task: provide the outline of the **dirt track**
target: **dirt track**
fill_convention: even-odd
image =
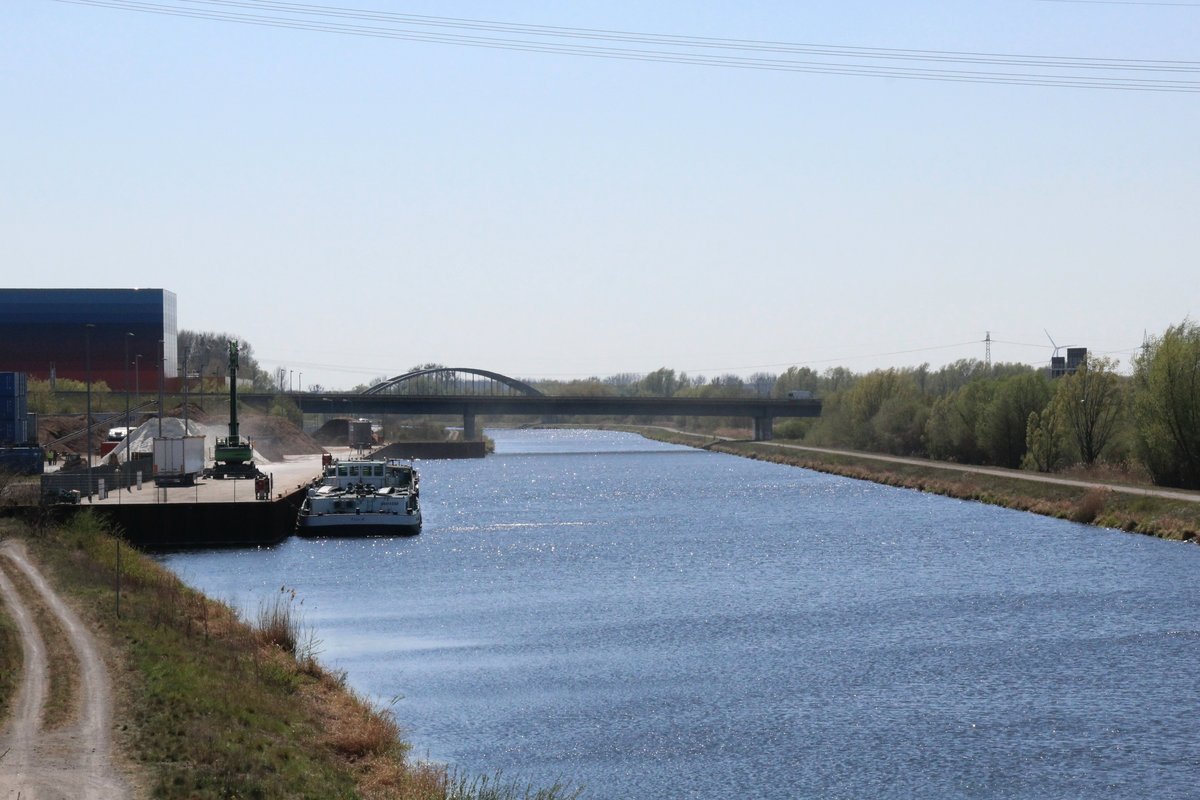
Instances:
[[[5,568],[13,567],[30,582],[47,608],[57,617],[70,642],[79,666],[79,705],[69,723],[56,730],[45,730],[42,719],[49,679],[46,651],[32,611],[4,570],[0,570],[0,596],[19,629],[24,653],[22,679],[12,705],[13,713],[0,734],[0,800],[76,800],[118,800],[129,797],[130,791],[113,766],[111,755],[112,693],[108,673],[93,640],[75,613],[56,595],[16,541],[0,542],[0,560]]]

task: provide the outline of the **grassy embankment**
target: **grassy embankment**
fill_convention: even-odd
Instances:
[[[1180,541],[1200,541],[1200,503],[1120,492],[1101,487],[1089,488],[1037,482],[1020,478],[969,473],[933,466],[901,464],[873,459],[868,455],[832,454],[788,449],[765,443],[719,440],[712,436],[677,432],[659,428],[627,426],[606,426],[615,429],[630,430],[656,440],[692,446],[894,486],[913,489],[1086,523]]]
[[[388,798],[426,800],[510,799],[553,800],[578,796],[561,785],[543,789],[448,774],[443,766],[412,761],[395,719],[346,689],[343,676],[325,669],[316,659],[316,643],[299,622],[293,593],[283,592],[249,625],[227,606],[188,588],[161,565],[121,545],[121,617],[115,617],[117,541],[96,518],[84,512],[68,526],[38,535],[12,521],[0,521],[0,535],[21,535],[60,593],[69,597],[105,647],[116,687],[118,746],[148,796],[158,798]],[[21,661],[13,622],[0,610],[0,676],[0,709],[10,702]]]
[[[0,721],[7,717],[19,679],[22,666],[22,651],[16,626],[4,604],[0,601]]]

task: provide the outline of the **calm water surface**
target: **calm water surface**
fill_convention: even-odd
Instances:
[[[175,554],[164,561],[193,585],[253,612],[262,597],[294,586],[331,666],[346,669],[352,686],[393,705],[417,752],[479,774],[495,771],[543,785],[561,777],[586,786],[588,798],[1191,798],[1200,796],[1200,549],[605,432],[495,430],[497,453],[483,461],[421,461],[425,532],[412,539],[298,541],[267,550]]]

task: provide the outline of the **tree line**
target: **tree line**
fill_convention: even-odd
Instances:
[[[1113,465],[1125,470],[1142,471],[1157,485],[1200,489],[1200,326],[1187,320],[1150,339],[1132,362],[1132,375],[1121,374],[1115,359],[1091,356],[1073,373],[1052,379],[1046,370],[1019,363],[988,364],[967,358],[933,370],[928,365],[855,373],[841,366],[819,372],[807,367],[793,367],[780,374],[759,373],[744,379],[733,374],[714,377],[691,376],[665,367],[645,375],[627,374],[570,381],[528,381],[548,394],[786,398],[794,390],[810,391],[824,402],[821,418],[777,421],[774,435],[811,444],[977,464],[1055,472],[1077,466]],[[678,423],[693,429],[735,424],[735,420],[678,419]]]
[[[1157,485],[1200,489],[1200,325],[1186,320],[1147,340],[1139,354],[1132,359],[1132,374],[1121,374],[1117,360],[1092,355],[1073,373],[1052,379],[1044,369],[1018,363],[987,364],[977,359],[963,359],[935,369],[925,365],[857,373],[841,366],[819,371],[797,365],[780,374],[761,372],[744,378],[730,373],[709,378],[663,367],[648,374],[627,373],[568,381],[526,379],[545,394],[680,397],[788,397],[790,391],[807,391],[824,401],[820,418],[776,421],[775,436],[812,444],[976,464],[1052,472],[1103,464],[1143,473]],[[221,370],[229,335],[183,331],[180,335],[181,356],[204,372]],[[282,379],[259,368],[249,345],[242,343],[242,374],[263,390],[279,389]],[[698,430],[743,426],[745,420],[677,419],[679,426]]]

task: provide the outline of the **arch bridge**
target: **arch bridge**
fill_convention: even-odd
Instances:
[[[393,414],[404,416],[431,415],[462,416],[465,438],[477,439],[476,419],[480,415],[514,415],[547,417],[600,416],[669,417],[682,416],[749,417],[753,422],[755,440],[770,440],[775,417],[819,417],[822,401],[814,399],[773,399],[757,397],[685,397],[549,396],[522,381],[484,369],[457,367],[436,367],[416,370],[396,376],[360,392],[299,392],[289,395],[302,412],[349,416]],[[246,401],[260,400],[269,405],[273,395],[242,395]]]
[[[484,394],[490,396],[513,394],[536,397],[544,396],[542,392],[522,381],[487,370],[465,367],[432,367],[412,371],[383,381],[365,390],[362,394],[375,395],[381,394],[396,395],[443,395],[447,394],[466,395]]]

